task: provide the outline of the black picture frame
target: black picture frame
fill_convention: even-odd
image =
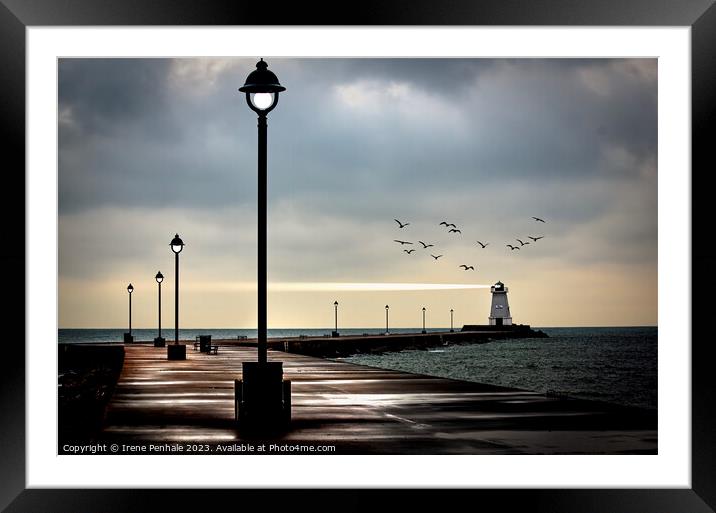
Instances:
[[[712,368],[716,353],[708,332],[709,304],[707,294],[716,283],[716,274],[712,271],[715,258],[698,244],[692,246],[692,277],[698,277],[698,286],[684,284],[692,303],[692,323],[683,330],[692,335],[674,343],[692,344],[692,487],[688,489],[353,490],[321,490],[320,502],[315,499],[316,490],[227,490],[25,489],[25,328],[18,320],[25,318],[25,276],[32,271],[25,264],[25,224],[16,221],[25,210],[25,29],[32,26],[115,25],[458,25],[686,26],[691,28],[692,116],[692,235],[708,233],[707,197],[710,193],[707,172],[716,169],[710,137],[716,123],[716,8],[713,0],[509,0],[436,2],[432,0],[391,1],[370,0],[357,3],[350,9],[338,9],[338,2],[295,2],[268,8],[264,2],[188,0],[30,0],[0,0],[0,117],[4,198],[3,249],[0,253],[2,263],[5,298],[5,329],[0,356],[0,507],[9,512],[46,511],[98,512],[133,511],[208,511],[220,504],[233,508],[247,507],[257,500],[270,510],[364,510],[392,499],[400,501],[403,509],[467,505],[504,511],[595,512],[712,512],[716,506],[716,415],[712,397],[716,397]]]

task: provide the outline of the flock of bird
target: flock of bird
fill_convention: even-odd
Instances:
[[[518,238],[514,239],[521,245],[506,244],[504,245],[512,251],[519,250],[525,246],[535,243],[546,236],[542,235],[536,236],[530,236],[526,237],[532,241],[524,241]],[[453,223],[443,221],[438,224],[449,229],[447,233],[458,234],[462,235],[462,231]],[[398,243],[402,246],[407,245],[413,245],[413,242],[404,240],[394,239],[394,242]],[[399,225],[399,229],[403,229],[410,225],[409,221],[404,223],[397,219],[393,219]],[[436,246],[433,244],[429,244],[421,240],[416,241],[421,244],[423,250]],[[470,270],[475,271],[474,265],[461,264],[459,267],[466,271]],[[491,243],[478,240],[475,242],[480,245],[481,249],[484,249]],[[532,219],[536,222],[547,224],[544,219],[538,217],[532,216]],[[445,255],[442,254],[436,255],[429,253],[432,258],[436,261]],[[413,248],[403,250],[406,254],[410,255],[417,250]]]

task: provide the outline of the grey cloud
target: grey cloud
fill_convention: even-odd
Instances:
[[[465,239],[486,238],[495,246],[532,230],[530,215],[548,217],[550,246],[543,244],[533,258],[562,259],[569,262],[654,260],[656,245],[656,178],[642,174],[643,166],[655,166],[657,113],[654,61],[586,60],[429,60],[275,59],[268,62],[288,89],[269,118],[270,267],[273,279],[331,280],[353,275],[378,280],[386,276],[409,276],[435,271],[417,259],[407,260],[393,245],[393,217],[410,219],[453,253],[484,259],[484,266],[498,268],[505,253],[474,253],[469,243],[447,238],[433,226],[445,217],[466,227]],[[254,218],[256,187],[256,120],[237,91],[254,61],[233,60],[224,65],[183,69],[179,76],[168,60],[81,60],[60,61],[59,109],[61,113],[59,175],[61,273],[76,276],[107,273],[129,261],[166,259],[165,247],[154,246],[163,233],[183,230],[172,224],[188,224],[201,251],[205,276],[221,276],[222,269],[252,277]],[[405,112],[387,102],[386,111],[369,113],[337,103],[336,87],[368,81],[405,83],[434,110]],[[126,230],[125,249],[112,248],[102,231]],[[243,214],[225,218],[215,212],[235,207]],[[157,212],[145,220],[136,212]],[[454,110],[442,116],[442,108]]]

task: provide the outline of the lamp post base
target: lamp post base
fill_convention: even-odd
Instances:
[[[421,334],[422,333],[423,334],[427,334],[426,330],[422,330]]]
[[[161,337],[155,337],[154,340],[154,347],[165,347],[165,338]]]
[[[284,432],[289,428],[291,415],[291,382],[282,378],[282,362],[243,362],[242,367],[243,380],[235,380],[235,419],[242,434],[262,436],[268,434]]]
[[[334,338],[339,337],[339,332],[337,331],[332,331],[332,335],[330,335]]]
[[[123,339],[124,343],[132,343],[134,342],[134,338],[133,335],[127,332],[126,331],[123,335]]]
[[[171,344],[167,346],[167,360],[186,360],[186,345],[180,344]]]

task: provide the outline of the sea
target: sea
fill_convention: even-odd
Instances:
[[[657,409],[657,327],[620,327],[568,328],[539,328],[550,337],[497,340],[482,344],[459,344],[424,350],[410,350],[380,354],[363,354],[337,359],[341,361],[375,367],[524,389],[542,393],[552,393],[587,399],[652,409]],[[116,343],[122,341],[123,329],[59,329],[58,343]],[[256,338],[256,329],[181,329],[179,335],[182,340],[193,339],[198,335],[212,335],[212,339]],[[268,329],[269,338],[330,335],[331,328],[323,329]],[[378,328],[339,329],[341,335],[379,334],[386,330]],[[157,329],[134,329],[135,341],[151,341],[157,334]],[[419,333],[422,328],[390,328],[391,333]],[[162,335],[169,341],[173,340],[174,330],[165,330]],[[445,332],[441,329],[427,329],[428,332]]]

